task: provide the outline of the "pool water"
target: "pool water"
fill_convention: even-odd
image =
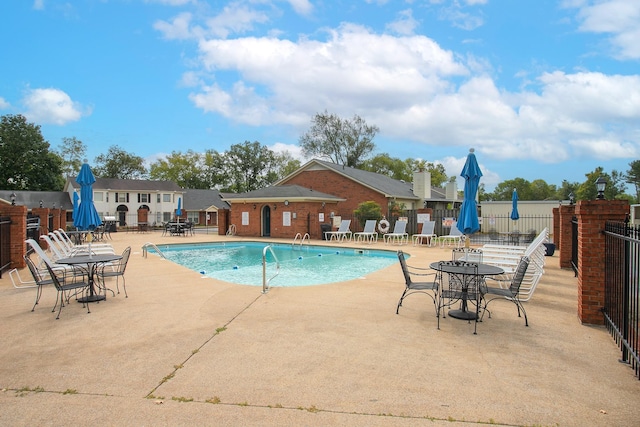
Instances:
[[[392,251],[359,249],[306,245],[302,247],[282,244],[270,244],[280,266],[280,272],[268,285],[281,287],[304,286],[331,283],[361,278],[372,272],[379,270],[398,262],[396,253]],[[263,278],[262,256],[264,248],[269,244],[261,242],[241,242],[237,243],[220,243],[163,245],[159,246],[166,259],[200,273],[204,276],[239,284],[262,286]],[[267,263],[266,278],[271,278],[276,272],[276,263],[271,252],[267,251],[266,257]]]

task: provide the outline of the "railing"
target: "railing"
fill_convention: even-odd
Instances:
[[[620,361],[629,364],[635,371],[636,375],[640,380],[640,234],[640,226],[631,227],[626,223],[608,221],[605,226],[605,305],[602,309],[605,319],[606,326],[620,347],[622,353]]]
[[[10,227],[12,222],[9,217],[2,217],[0,220],[0,279],[2,276],[2,272],[10,267],[11,261],[11,248],[10,231]]]
[[[294,248],[298,239],[300,239],[299,246],[301,249],[306,239],[307,245],[309,245],[310,241],[310,237],[309,233],[305,233],[304,236],[300,233],[297,233],[292,243],[292,248]]]
[[[280,264],[278,259],[271,246],[272,245],[267,245],[269,246],[264,247],[262,256],[263,276],[263,289],[262,293],[268,292],[269,287],[269,283],[279,274],[280,270]],[[266,256],[268,250],[271,253],[276,263],[276,273],[272,277],[267,280],[266,275],[266,265],[267,267]]]
[[[579,240],[578,231],[578,221],[577,217],[572,217],[572,250],[571,265],[573,270],[576,278],[578,275],[578,265],[579,261],[578,256],[578,244]]]
[[[142,246],[143,257],[147,259],[148,252],[148,248],[150,247],[154,249],[161,257],[167,259],[164,255],[160,250],[154,243],[148,242]]]

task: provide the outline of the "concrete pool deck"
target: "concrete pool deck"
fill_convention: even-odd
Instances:
[[[35,311],[31,312],[35,289],[14,289],[7,272],[0,280],[0,323],[3,331],[0,358],[0,425],[118,425],[315,426],[338,425],[361,426],[474,426],[478,425],[577,426],[640,426],[640,382],[629,367],[617,361],[621,354],[605,327],[581,325],[577,317],[577,282],[572,272],[559,269],[557,256],[548,258],[545,273],[531,301],[525,303],[530,325],[527,329],[512,303],[493,302],[492,318],[478,324],[478,335],[473,335],[473,324],[447,317],[437,330],[434,308],[426,295],[408,296],[397,316],[394,311],[405,284],[398,264],[363,278],[336,284],[290,288],[274,288],[262,295],[261,288],[214,281],[153,255],[143,258],[141,248],[145,242],[159,243],[233,240],[223,236],[199,234],[189,237],[162,236],[159,232],[140,234],[114,232],[112,243],[119,253],[129,244],[133,250],[126,274],[128,299],[122,294],[92,306],[90,315],[75,301],[63,309],[59,321],[51,311],[56,296],[48,287]],[[400,248],[412,255],[410,265],[450,258],[450,249],[377,244],[365,247],[396,250]]]

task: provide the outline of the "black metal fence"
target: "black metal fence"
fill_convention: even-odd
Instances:
[[[9,217],[0,217],[0,279],[2,276],[2,272],[9,268],[11,263],[11,252],[10,227],[12,222]]]
[[[572,237],[571,235],[572,241],[572,250],[571,265],[574,272],[575,277],[579,276],[578,275],[578,261],[579,263],[578,254],[578,242],[579,238],[578,233],[578,219],[574,216],[571,223]]]
[[[640,226],[633,227],[626,223],[608,221],[605,226],[605,305],[602,310],[604,315],[607,328],[619,345],[622,353],[620,361],[628,364],[635,370],[636,376],[640,379],[640,249]]]

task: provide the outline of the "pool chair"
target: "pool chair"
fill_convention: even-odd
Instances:
[[[397,305],[396,314],[399,314],[399,309],[406,297],[414,293],[423,293],[427,295],[432,299],[436,313],[437,315],[437,304],[439,284],[437,272],[429,268],[422,268],[407,265],[403,251],[399,250],[397,254],[405,280],[405,289]],[[414,277],[418,281],[413,281]]]
[[[401,221],[399,220],[395,223],[393,232],[389,233],[384,236],[385,244],[393,243],[397,243],[401,245],[408,242],[408,234],[406,231],[407,221]]]
[[[352,236],[352,232],[350,230],[350,226],[351,220],[343,220],[340,225],[339,229],[336,231],[329,231],[325,232],[325,239],[330,241],[331,240],[341,241],[346,239],[350,241]]]
[[[103,263],[97,267],[97,276],[101,284],[100,286],[105,290],[113,291],[106,287],[105,283],[105,279],[115,277],[116,279],[117,292],[119,295],[119,278],[122,277],[124,294],[127,299],[128,297],[126,289],[125,272],[132,248],[129,246],[123,251],[121,259],[112,263]]]
[[[441,246],[444,247],[445,243],[449,246],[455,245],[457,247],[461,246],[465,238],[464,234],[457,228],[457,222],[453,222],[450,229],[450,234],[441,236],[439,238],[441,242]]]
[[[366,239],[369,243],[377,242],[378,236],[376,230],[377,220],[366,220],[363,232],[359,232],[353,233],[354,238],[358,241]]]
[[[523,256],[520,261],[512,278],[509,288],[506,289],[501,287],[490,287],[486,285],[486,281],[480,289],[484,303],[482,316],[480,320],[484,317],[484,313],[488,311],[489,313],[489,318],[491,318],[491,312],[487,309],[487,305],[492,301],[497,299],[510,301],[514,303],[518,310],[518,317],[521,317],[521,311],[525,319],[525,326],[528,326],[528,318],[524,307],[519,297],[520,289],[530,261],[528,257]],[[485,280],[492,280],[492,277],[486,277]]]
[[[80,294],[84,295],[89,293],[89,283],[82,281],[66,281],[58,276],[59,271],[54,271],[49,264],[46,264],[47,271],[57,291],[56,306],[55,304],[52,313],[60,303],[56,319],[59,319],[62,308],[65,304],[65,299],[68,305],[71,297]],[[83,302],[83,308],[86,304],[87,309],[87,313],[90,313],[89,304],[88,302]]]
[[[422,224],[422,232],[413,235],[413,242],[414,246],[423,244],[426,238],[426,243],[430,246],[435,246],[437,242],[437,236],[434,231],[435,227],[435,221],[424,221]]]

